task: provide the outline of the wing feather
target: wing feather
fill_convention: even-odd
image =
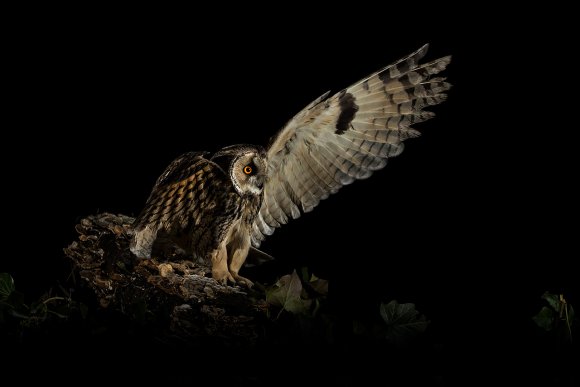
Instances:
[[[327,166],[328,173],[332,175],[334,180],[338,183],[338,187],[331,190],[331,193],[336,193],[341,186],[349,184],[354,181],[354,178],[350,177],[342,167],[342,163],[339,157],[334,157],[330,151],[323,145],[317,145],[316,147],[318,156],[320,157],[320,162]]]
[[[309,212],[331,194],[338,192],[341,187],[357,180],[370,177],[372,173],[385,167],[389,158],[399,155],[404,149],[403,141],[419,136],[419,132],[410,126],[431,119],[435,114],[422,109],[446,101],[446,92],[452,86],[442,77],[434,77],[447,67],[451,59],[450,55],[419,65],[429,46],[425,45],[415,52],[376,72],[329,98],[329,92],[318,98],[292,118],[274,138],[268,148],[268,180],[264,188],[264,199],[258,215],[253,226],[252,242],[257,248],[264,238],[292,218],[298,218],[302,212]]]

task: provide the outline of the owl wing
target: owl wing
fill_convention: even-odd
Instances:
[[[322,200],[355,180],[368,178],[372,173],[385,167],[389,158],[399,155],[403,150],[403,140],[420,135],[410,125],[424,121],[435,115],[422,109],[440,103],[446,99],[446,91],[451,87],[442,77],[432,77],[444,70],[451,60],[450,55],[425,64],[417,63],[426,53],[429,45],[424,45],[419,50],[365,78],[330,97],[327,93],[315,100],[288,122],[274,138],[267,151],[268,163],[268,180],[264,188],[264,198],[252,230],[252,242],[256,247],[268,235],[292,218],[298,218],[302,212],[309,212]]]
[[[193,223],[203,218],[204,211],[211,210],[222,202],[216,197],[220,191],[209,186],[216,183],[220,179],[226,180],[226,176],[222,169],[215,163],[204,157],[210,153],[204,152],[189,152],[174,160],[159,177],[148,199],[144,208],[133,224],[134,233],[130,248],[135,255],[141,258],[150,258],[151,249],[159,231],[162,230],[170,234],[174,234],[187,229]]]

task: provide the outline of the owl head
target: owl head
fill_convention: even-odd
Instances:
[[[267,173],[266,151],[263,147],[251,145],[242,144],[240,145],[234,145],[223,148],[212,156],[211,160],[220,166],[229,175],[236,190],[241,195],[259,195],[262,193]]]

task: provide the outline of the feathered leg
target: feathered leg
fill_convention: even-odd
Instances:
[[[237,243],[233,244],[232,248],[230,248],[229,255],[229,271],[231,275],[234,279],[236,283],[244,285],[248,287],[253,287],[253,282],[246,278],[238,274],[239,271],[246,259],[250,248],[250,239],[249,235],[245,235],[245,237],[236,241]]]
[[[234,279],[228,270],[228,266],[227,251],[225,243],[211,253],[212,271],[212,277],[222,285],[227,285],[227,281],[234,282]]]

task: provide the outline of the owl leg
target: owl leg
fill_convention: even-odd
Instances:
[[[244,247],[236,249],[230,257],[229,267],[229,271],[231,275],[237,283],[244,285],[250,288],[253,286],[253,282],[246,278],[238,274],[239,270],[245,261],[248,254],[249,249],[249,245]]]
[[[228,269],[227,250],[225,244],[215,250],[211,253],[212,271],[212,277],[222,285],[227,285],[228,280],[231,282],[235,282],[233,278]]]

